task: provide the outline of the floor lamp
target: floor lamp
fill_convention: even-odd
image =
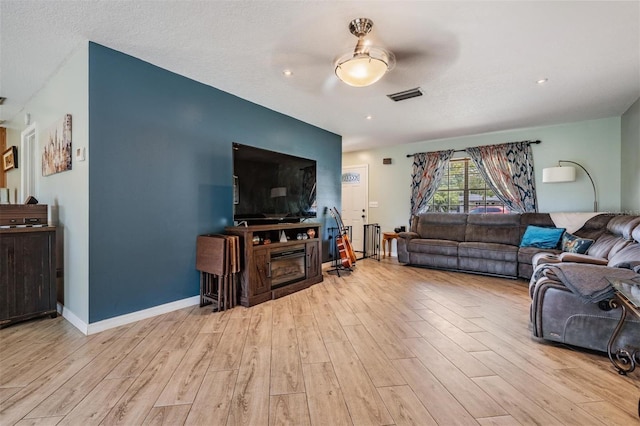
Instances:
[[[576,162],[567,160],[558,160],[558,167],[543,168],[543,183],[552,183],[571,182],[575,181],[575,168],[571,166],[562,167],[561,163],[570,163],[579,166],[586,174],[589,178],[593,187],[594,199],[594,212],[598,212],[598,207],[596,187],[594,181],[588,171],[583,166]]]

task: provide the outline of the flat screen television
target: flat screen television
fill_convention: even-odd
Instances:
[[[306,218],[315,218],[317,214],[316,193],[316,161],[286,154],[254,147],[233,142],[233,178],[234,200],[234,221],[246,221],[251,224],[286,222],[297,222]]]

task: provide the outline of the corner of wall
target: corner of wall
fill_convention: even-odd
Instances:
[[[625,212],[636,214],[640,214],[640,179],[640,98],[638,98],[621,117],[621,161],[620,165],[621,193],[621,210]]]

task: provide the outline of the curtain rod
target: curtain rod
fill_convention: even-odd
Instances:
[[[528,142],[531,144],[540,144],[541,142],[540,140],[537,140],[533,141],[520,141],[523,142]],[[465,149],[457,149],[459,150],[454,150],[454,152],[464,152],[467,150]],[[418,153],[413,153],[415,154],[407,154],[406,157],[408,158],[412,157]]]

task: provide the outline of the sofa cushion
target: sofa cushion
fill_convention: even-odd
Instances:
[[[540,227],[532,225],[529,225],[526,230],[522,238],[520,245],[522,247],[533,247],[553,249],[558,247],[561,238],[565,228],[558,228]]]
[[[458,249],[458,255],[461,259],[462,257],[471,258],[479,258],[489,260],[516,262],[518,255],[518,247],[511,245],[493,243],[473,242],[464,242],[459,244]]]
[[[439,255],[454,256],[458,256],[458,242],[446,240],[430,239],[413,239],[408,244],[408,251],[411,252]]]
[[[565,232],[562,237],[562,251],[566,252],[577,253],[583,254],[587,252],[588,248],[594,243],[594,239],[581,238],[577,236],[567,232]]]
[[[430,213],[419,215],[415,232],[419,234],[421,238],[436,240],[464,241],[467,218],[466,214]]]
[[[619,236],[609,233],[605,233],[594,242],[590,247],[587,252],[588,255],[604,259],[608,259],[614,256],[619,251],[633,242],[633,241],[624,239]]]
[[[516,277],[518,273],[517,263],[513,261],[495,260],[491,260],[486,258],[476,257],[470,257],[460,256],[458,259],[458,268],[467,271],[492,274],[504,276],[509,276]]]
[[[614,217],[608,222],[607,227],[607,231],[613,234],[621,237],[626,240],[631,240],[633,231],[640,223],[640,216],[630,216],[623,215]]]
[[[556,255],[562,252],[558,249],[542,249],[535,247],[520,247],[518,251],[518,262],[520,263],[533,264],[533,260],[534,256],[540,253],[543,253],[547,255]]]
[[[473,214],[468,216],[465,237],[465,241],[470,242],[476,242],[518,245],[520,240],[520,219],[519,214]]]
[[[520,214],[520,241],[525,232],[528,225],[534,225],[544,227],[556,227],[549,213],[533,213],[529,212]]]
[[[630,244],[617,252],[609,260],[607,266],[613,267],[633,269],[640,264],[640,243],[635,242],[635,243]]]
[[[606,232],[596,239],[587,252],[587,254],[605,259],[609,259],[622,249],[627,246],[632,242],[632,232],[640,223],[640,216],[631,216],[621,215],[611,218],[607,224]]]
[[[581,228],[572,233],[582,238],[586,238],[596,240],[604,233],[607,231],[607,223],[613,218],[617,216],[613,214],[599,214],[587,220]]]

